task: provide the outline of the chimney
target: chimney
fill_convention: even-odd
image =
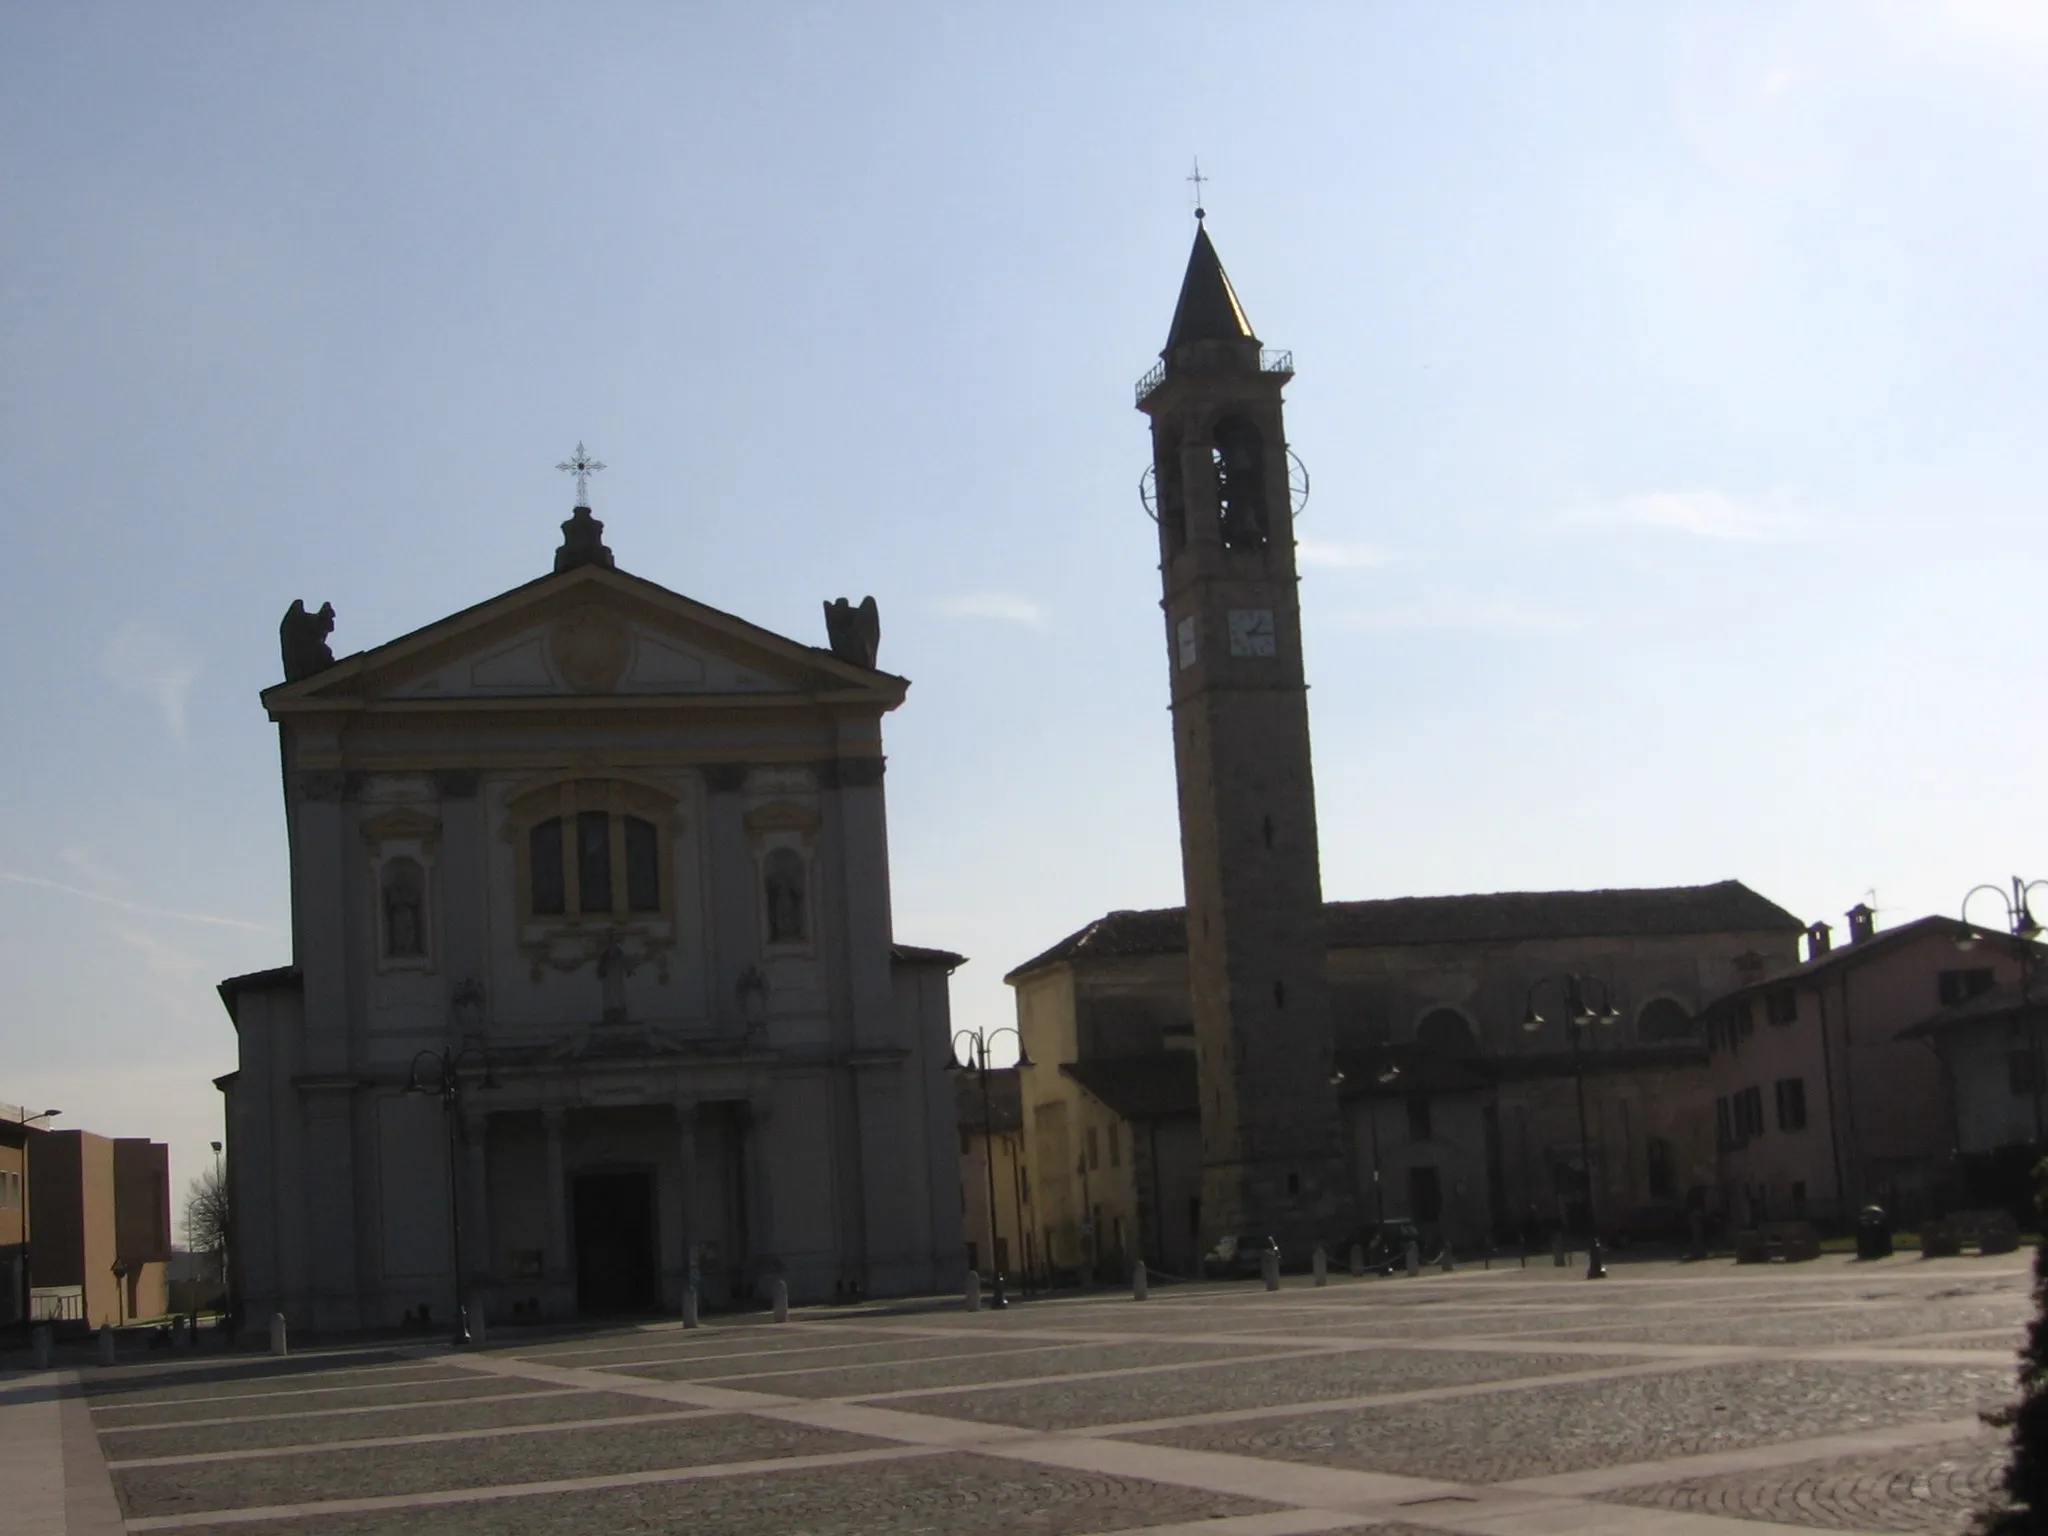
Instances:
[[[1866,904],[1859,903],[1846,912],[1849,928],[1849,942],[1853,944],[1869,939],[1874,935],[1876,912]]]
[[[1806,931],[1809,961],[1816,960],[1831,951],[1831,926],[1823,922],[1815,922]]]

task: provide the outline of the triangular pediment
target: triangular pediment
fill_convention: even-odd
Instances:
[[[628,573],[593,565],[546,577],[376,648],[346,657],[312,676],[268,690],[263,698],[274,714],[337,707],[561,699],[635,702],[733,699],[872,703],[887,709],[902,700],[905,680],[844,660],[829,651],[789,639]]]

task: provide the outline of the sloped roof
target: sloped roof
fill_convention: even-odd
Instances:
[[[1133,1122],[1173,1115],[1198,1113],[1199,1103],[1196,1059],[1193,1051],[1177,1050],[1132,1057],[1102,1058],[1061,1064],[1059,1071],[1073,1079],[1120,1117]]]
[[[298,966],[293,964],[227,978],[218,984],[217,991],[231,1019],[238,1027],[237,1002],[242,993],[249,991],[296,989],[302,985],[302,975]]]
[[[892,961],[897,964],[909,966],[942,966],[951,970],[967,963],[967,958],[954,952],[946,950],[897,943],[891,946]]]
[[[1587,891],[1519,892],[1326,903],[1327,943],[1332,950],[1430,944],[1719,933],[1800,932],[1805,928],[1798,918],[1734,879],[1701,886]],[[1108,913],[1009,972],[1010,982],[1053,963],[1109,957],[1180,953],[1186,951],[1185,907]]]
[[[1900,1031],[1898,1038],[1919,1038],[1970,1025],[2000,1022],[2030,1013],[2037,1015],[2048,1013],[2048,982],[2036,978],[2029,994],[2025,982],[2017,981],[2003,983],[1973,997],[1946,1008]]]
[[[1814,980],[1853,968],[1890,953],[1914,941],[1933,937],[1954,940],[1970,938],[1978,943],[2003,945],[2013,952],[2025,947],[2025,941],[2005,934],[1988,932],[1945,915],[1929,915],[1874,934],[1870,937],[1835,947],[1823,954],[1732,991],[1711,1001],[1701,1014],[1784,987],[1808,984]],[[2035,946],[2038,953],[2048,958],[2048,948]]]
[[[1163,355],[1184,343],[1203,340],[1256,340],[1252,328],[1203,224],[1198,225]]]
[[[716,636],[720,649],[737,648],[753,661],[802,678],[809,693],[836,701],[869,698],[893,709],[910,686],[905,678],[843,659],[829,649],[794,640],[627,571],[597,564],[584,564],[543,575],[370,648],[343,656],[311,675],[267,687],[260,696],[272,715],[363,700],[393,675],[474,644],[487,643],[577,600],[636,604],[648,618],[700,632],[707,644]]]

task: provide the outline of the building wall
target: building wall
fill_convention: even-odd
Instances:
[[[2014,1053],[2040,1049],[2027,1028],[2003,1021],[1948,1030],[1939,1038],[1952,1099],[1957,1151],[1969,1155],[2033,1143],[2039,1138],[2037,1120],[2042,1096],[2030,1091],[2015,1091],[2016,1080],[2009,1060]],[[2048,1044],[2048,1030],[2043,1030],[2043,1044]]]
[[[1431,1097],[1429,1138],[1411,1138],[1405,1094],[1345,1100],[1343,1134],[1360,1222],[1412,1216],[1413,1169],[1435,1169],[1443,1213],[1433,1225],[1457,1247],[1508,1246],[1527,1228],[1585,1221],[1579,1121],[1561,997],[1547,984],[1534,994],[1545,1025],[1533,1034],[1522,1027],[1534,983],[1566,973],[1600,977],[1623,1021],[1585,1035],[1585,1090],[1595,1213],[1609,1232],[1681,1226],[1687,1204],[1717,1214],[1723,1188],[1716,1161],[1713,1083],[1705,1066],[1640,1065],[1628,1053],[1647,1047],[1705,1048],[1699,1031],[1674,1040],[1643,1033],[1651,1006],[1674,1003],[1687,1017],[1758,972],[1795,963],[1797,934],[1771,931],[1332,949],[1329,968],[1338,1047],[1359,1052],[1413,1045],[1425,1020],[1448,1011],[1463,1021],[1480,1055],[1503,1069],[1499,1087]],[[1027,1150],[1041,1197],[1033,1219],[1069,1265],[1080,1251],[1081,1190],[1072,1169],[1089,1125],[1109,1114],[1058,1068],[1062,1062],[1154,1054],[1191,1044],[1184,954],[1093,957],[1050,966],[1016,981],[1017,1023],[1035,1066],[1023,1074]],[[1162,1234],[1176,1230],[1181,1165],[1201,1155],[1168,1134],[1161,1175],[1177,1192],[1144,1220]],[[1151,1201],[1150,1165],[1128,1194],[1131,1230],[1137,1230],[1139,1190]],[[1651,1189],[1652,1145],[1667,1191]],[[1373,1138],[1376,1113],[1380,1178],[1375,1199]],[[1489,1151],[1489,1107],[1499,1150]],[[1146,1138],[1145,1127],[1125,1126],[1126,1137]]]
[[[112,1271],[118,1259],[115,1142],[88,1132],[65,1130],[44,1133],[36,1143],[31,1187],[31,1258],[35,1288],[82,1286],[86,1321],[92,1327],[126,1322],[132,1319],[127,1292]]]
[[[1964,954],[1943,927],[1858,958],[1845,947],[1832,952],[1837,964],[1776,990],[1795,999],[1791,1021],[1771,1024],[1767,998],[1755,997],[1746,1022],[1717,1033],[1712,1069],[1717,1100],[1755,1088],[1764,1113],[1762,1131],[1723,1147],[1720,1168],[1731,1211],[1737,1219],[1784,1219],[1795,1214],[1796,1186],[1803,1185],[1807,1213],[1826,1220],[1846,1220],[1864,1203],[1877,1200],[1907,1222],[1935,1213],[1952,1181],[1950,1107],[1939,1061],[1931,1042],[1897,1036],[1942,1006],[1938,978],[1943,970],[1985,968],[2001,983],[2018,977],[2018,961],[1987,946]],[[1787,1131],[1778,1124],[1777,1083],[1791,1078],[1803,1081],[1808,1123],[1802,1131]]]
[[[0,1143],[0,1247],[10,1247],[23,1243],[27,1224],[27,1154],[24,1146]],[[37,1133],[23,1132],[24,1137]]]
[[[114,1184],[115,1244],[124,1275],[126,1317],[131,1321],[158,1318],[169,1312],[169,1267],[171,1252],[169,1147],[143,1138],[120,1138],[113,1142],[112,1173]]]
[[[1029,1227],[1029,1213],[1021,1198],[1021,1169],[1024,1153],[1022,1133],[998,1133],[994,1138],[995,1227],[991,1228],[989,1194],[989,1138],[979,1130],[963,1127],[960,1133],[959,1188],[962,1222],[971,1263],[986,1278],[992,1274],[991,1263],[998,1264],[1013,1283],[1025,1274],[1027,1255],[1021,1236]]]

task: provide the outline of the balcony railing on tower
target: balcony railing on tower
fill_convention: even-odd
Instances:
[[[1266,348],[1261,350],[1259,366],[1260,372],[1291,377],[1294,372],[1292,351]],[[1167,363],[1162,359],[1151,367],[1137,382],[1134,389],[1135,403],[1141,406],[1165,381],[1167,374]]]

